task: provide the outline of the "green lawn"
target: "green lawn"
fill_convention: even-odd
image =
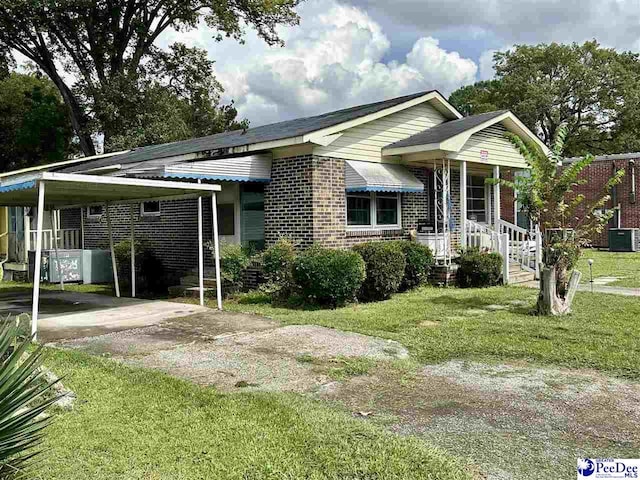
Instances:
[[[442,289],[425,287],[415,291],[398,295],[385,302],[355,305],[335,310],[304,311],[273,307],[267,304],[242,304],[237,301],[226,301],[226,308],[230,310],[253,312],[274,318],[286,324],[315,324],[397,340],[408,348],[418,361],[432,363],[458,358],[496,359],[523,359],[537,362],[571,367],[600,369],[623,377],[640,378],[640,300],[636,298],[600,294],[578,293],[575,300],[574,314],[564,317],[536,317],[528,314],[537,294],[536,290],[514,287],[509,288],[499,287],[487,289]]]
[[[589,272],[588,259],[593,259],[593,273],[594,279],[598,277],[617,277],[621,279],[606,285],[614,286],[640,288],[640,252],[628,253],[623,253],[592,250],[585,250],[577,268],[583,273],[582,280],[583,283],[588,283],[590,279]]]
[[[79,395],[73,411],[59,413],[46,438],[46,452],[37,478],[66,480],[79,478],[97,480],[136,479],[155,480],[230,479],[470,479],[469,475],[456,460],[418,440],[393,435],[372,424],[352,418],[349,414],[293,394],[220,394],[213,388],[205,388],[152,371],[127,367],[110,360],[91,357],[79,353],[50,350],[47,365],[60,375],[65,375],[64,383]]]

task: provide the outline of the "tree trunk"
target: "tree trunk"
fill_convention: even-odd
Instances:
[[[540,284],[540,288],[536,310],[536,315],[562,315],[571,313],[571,307],[579,282],[581,275],[580,271],[574,270],[572,273],[566,291],[566,295],[562,295],[558,292],[564,292],[565,288],[557,284],[558,280],[558,276],[555,267],[550,268],[545,266],[541,268]]]

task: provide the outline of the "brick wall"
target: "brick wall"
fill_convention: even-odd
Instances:
[[[156,255],[160,258],[167,273],[169,281],[173,281],[183,274],[196,267],[198,263],[197,234],[197,200],[161,201],[161,215],[156,217],[150,216],[140,216],[140,205],[134,205],[135,232],[136,240],[146,240]],[[87,217],[85,209],[84,213],[85,249],[109,249],[106,215],[96,218]],[[110,212],[114,243],[130,239],[130,211],[128,205],[110,206]],[[203,199],[203,233],[205,242],[212,238],[212,225],[211,202]],[[205,262],[208,267],[212,265],[208,252],[205,248]]]
[[[265,214],[265,242],[267,246],[274,244],[281,237],[288,237],[297,242],[301,248],[309,247],[313,242],[313,196],[312,185],[314,162],[312,155],[272,160],[271,182],[266,185],[264,202]]]
[[[632,179],[629,169],[629,160],[607,160],[595,160],[591,165],[582,172],[580,178],[587,181],[584,185],[580,185],[574,188],[575,194],[583,194],[586,198],[586,204],[603,196],[604,186],[613,174],[614,170],[625,169],[626,173],[621,184],[617,185],[617,198],[615,203],[621,205],[621,228],[640,228],[640,198],[631,204],[630,197]],[[512,191],[503,187],[501,191],[501,199],[502,219],[515,223],[513,207],[515,202]],[[603,233],[595,235],[592,240],[595,247],[608,247],[608,227]],[[640,191],[640,157],[636,162],[636,192]],[[503,170],[503,178],[513,180],[513,171]],[[613,199],[607,203],[606,207],[611,208],[615,207]],[[581,210],[578,215],[583,215],[585,210]]]

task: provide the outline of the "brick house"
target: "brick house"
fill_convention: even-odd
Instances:
[[[489,236],[509,226],[501,214],[500,186],[485,185],[485,178],[528,168],[524,159],[504,136],[508,130],[547,149],[510,111],[493,112],[464,118],[438,91],[429,91],[306,118],[163,145],[157,145],[51,168],[55,172],[210,182],[222,185],[217,207],[221,240],[264,248],[286,235],[303,248],[315,243],[342,249],[363,241],[416,237],[432,246],[440,258],[450,256],[460,244],[469,244],[469,236]],[[196,266],[194,200],[157,200],[133,206],[136,237],[147,239],[172,275],[180,275]],[[61,211],[60,219],[62,230],[80,231],[78,248],[101,249],[108,247],[103,204],[82,209]],[[110,209],[116,241],[129,237],[130,207],[113,205]],[[212,205],[205,205],[205,236],[212,237]]]

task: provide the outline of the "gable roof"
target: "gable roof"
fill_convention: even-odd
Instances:
[[[439,143],[500,116],[507,112],[507,110],[490,112],[473,116],[465,117],[460,119],[442,123],[429,129],[394,143],[387,146],[388,149],[414,146],[419,145],[426,145],[435,143]]]
[[[204,137],[171,143],[138,148],[122,155],[106,159],[65,168],[63,172],[75,172],[107,167],[116,163],[121,165],[138,163],[161,158],[176,157],[200,153],[210,156],[212,152],[225,150],[252,145],[280,141],[287,139],[298,139],[290,144],[304,143],[301,137],[333,127],[343,126],[349,128],[351,122],[363,119],[371,115],[383,113],[387,110],[424,98],[424,102],[434,98],[438,99],[453,118],[459,118],[460,115],[436,90],[413,94],[365,105],[353,107],[310,117],[291,120],[248,129],[244,131],[240,130],[222,133]],[[275,144],[269,146],[275,149]]]
[[[509,110],[500,110],[454,120],[440,124],[430,129],[389,145],[383,148],[383,155],[390,156],[432,151],[459,152],[473,134],[498,123],[503,123],[508,130],[514,132],[522,138],[527,138],[539,146],[543,152],[548,153],[550,149],[540,139]]]

